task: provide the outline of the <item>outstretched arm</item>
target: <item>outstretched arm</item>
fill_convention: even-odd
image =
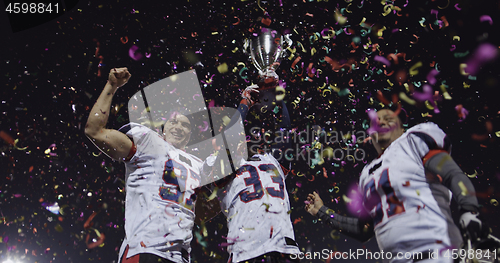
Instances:
[[[313,193],[308,195],[305,208],[307,212],[314,216],[316,216],[320,219],[334,229],[339,230],[340,232],[361,242],[365,242],[374,236],[373,224],[354,217],[341,216],[341,215],[334,213],[334,211],[325,206],[324,206],[323,202],[317,193],[313,192]]]
[[[116,160],[124,160],[133,155],[134,146],[132,140],[124,134],[116,130],[106,128],[113,96],[119,87],[125,85],[131,76],[127,69],[128,68],[116,68],[111,70],[108,77],[108,81],[92,109],[89,115],[85,129],[86,136],[106,155]]]
[[[451,190],[453,197],[459,206],[459,208],[462,213],[467,212],[479,212],[479,207],[477,199],[475,195],[475,189],[470,180],[463,172],[448,153],[443,151],[431,151],[431,153],[439,152],[431,157],[424,158],[424,165],[427,170],[436,175],[437,175],[441,183]]]
[[[438,177],[440,182],[449,189],[451,190],[454,199],[457,203],[459,207],[461,215],[460,220],[460,226],[463,232],[465,230],[473,242],[479,239],[484,238],[488,235],[489,230],[481,221],[478,217],[479,213],[479,208],[478,201],[475,195],[475,189],[471,181],[464,173],[447,152],[438,150],[431,150],[428,155],[424,158],[424,165],[427,171],[429,171]]]
[[[242,94],[242,99],[239,104],[237,110],[233,115],[230,121],[226,126],[223,131],[224,140],[225,148],[230,151],[228,153],[230,158],[234,165],[235,170],[232,168],[229,170],[237,171],[237,166],[236,162],[242,157],[246,156],[247,152],[245,151],[240,151],[242,145],[246,146],[245,139],[242,133],[244,130],[243,123],[245,120],[249,110],[255,103],[252,98],[252,93],[259,93],[257,85],[252,85],[247,87]]]

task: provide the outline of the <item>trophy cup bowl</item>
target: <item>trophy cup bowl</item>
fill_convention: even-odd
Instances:
[[[278,85],[278,76],[275,72],[279,66],[284,52],[283,43],[284,45],[284,37],[275,30],[268,28],[263,28],[258,35],[245,42],[245,47],[248,47],[251,61],[258,71],[259,71],[260,79],[257,85],[259,86],[259,103],[268,108],[275,104],[276,100],[276,88]]]
[[[266,75],[267,72],[270,71],[274,72],[278,67],[280,63],[282,57],[283,51],[283,39],[282,35],[275,30],[267,28],[263,28],[261,33],[255,37],[250,40],[250,55],[253,65],[258,69],[261,76]]]

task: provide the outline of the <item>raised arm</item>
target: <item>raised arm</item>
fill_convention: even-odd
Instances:
[[[242,99],[237,109],[238,111],[233,116],[227,127],[231,127],[233,125],[239,120],[240,116],[243,121],[245,120],[250,107],[252,107],[255,103],[255,102],[252,97],[252,93],[259,93],[257,85],[251,85],[246,88],[242,93]]]
[[[244,141],[246,139],[240,135],[242,131],[244,131],[243,123],[245,120],[250,108],[255,104],[252,98],[252,93],[258,93],[258,85],[252,85],[247,87],[242,94],[242,99],[239,104],[237,110],[233,115],[229,123],[225,127],[223,131],[224,143],[226,149],[230,151],[228,152],[231,163],[233,162],[233,167],[224,170],[228,171],[230,170],[234,171],[238,168],[235,162],[241,158],[241,156],[246,155],[246,151],[240,152],[241,148],[240,146],[246,145]],[[242,121],[238,123],[239,119]]]
[[[89,115],[85,129],[85,133],[92,143],[108,156],[116,160],[125,160],[133,156],[135,148],[131,139],[126,135],[116,130],[106,128],[113,96],[117,89],[125,84],[131,76],[127,69],[128,68],[116,68],[111,70],[108,77],[108,81],[93,107]]]
[[[361,242],[365,242],[374,236],[373,226],[370,222],[364,221],[355,217],[342,216],[338,214],[334,213],[335,212],[324,205],[322,200],[316,192],[312,192],[314,193],[308,195],[306,203],[305,210],[312,215],[318,217],[323,222],[327,224],[332,228],[340,231],[341,233],[353,238]]]
[[[226,176],[220,174],[222,170],[219,158],[219,155],[211,155],[206,158],[200,173],[202,176],[202,180],[201,185],[207,185],[197,189],[197,197],[195,217],[195,223],[199,225],[205,221],[209,221],[217,215],[220,211],[220,205],[217,198],[212,196],[212,191],[216,191],[216,189],[223,187],[232,180],[236,173],[232,173]],[[235,113],[224,131],[225,141],[225,145],[232,145],[231,149],[236,150],[234,146],[240,143],[238,134],[241,130],[237,129],[229,131],[226,129],[238,124],[237,123],[240,118],[244,121],[249,109],[254,103],[251,94],[255,92],[258,93],[258,86],[254,85],[246,88],[242,94],[243,99],[241,100],[236,113]],[[236,151],[230,153],[231,156],[236,157],[231,161],[236,161],[241,154]],[[232,169],[227,163],[223,170],[228,171]]]

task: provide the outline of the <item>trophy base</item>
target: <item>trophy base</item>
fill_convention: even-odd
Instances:
[[[262,77],[257,84],[259,86],[259,90],[263,90],[267,89],[274,88],[279,85],[279,80],[273,77]]]

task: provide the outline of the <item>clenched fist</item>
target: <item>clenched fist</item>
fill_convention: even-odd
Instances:
[[[316,192],[312,192],[314,193],[308,195],[305,207],[305,210],[309,213],[315,217],[319,210],[324,204],[322,200]]]
[[[108,80],[111,85],[118,87],[120,87],[127,83],[131,76],[131,75],[126,67],[122,67],[124,68],[115,68],[111,69],[109,74],[108,76]]]

